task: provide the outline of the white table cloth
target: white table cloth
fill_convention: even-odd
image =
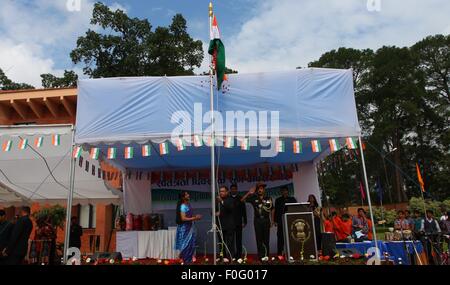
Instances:
[[[117,232],[116,237],[116,251],[121,253],[124,258],[136,257],[140,259],[146,258],[163,259],[171,259],[178,258],[178,252],[174,250],[175,244],[176,228],[170,228],[169,230],[149,231],[133,231]]]

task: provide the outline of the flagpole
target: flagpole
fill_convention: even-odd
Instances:
[[[211,152],[211,195],[212,199],[211,203],[212,209],[212,222],[213,244],[213,264],[216,265],[216,231],[215,218],[216,220],[216,205],[215,190],[216,186],[215,179],[215,153],[214,130],[214,117],[213,113],[214,109],[213,86],[213,74],[212,57],[210,54],[210,100],[211,122],[211,132],[210,136],[211,138],[210,142]],[[212,28],[213,8],[212,1],[209,4],[209,20],[210,34]]]
[[[358,137],[359,140],[359,144],[361,153],[361,159],[363,168],[365,187],[366,185],[366,190],[368,203],[370,216],[372,221],[372,227],[373,237],[377,251],[377,255],[379,250],[378,247],[376,232],[375,227],[375,222],[373,214],[371,199],[368,185],[368,181],[366,169],[364,154],[361,136]],[[377,257],[380,258],[380,256]]]

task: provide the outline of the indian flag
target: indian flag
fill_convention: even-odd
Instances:
[[[316,153],[319,152],[321,152],[321,145],[319,141],[317,140],[312,140],[311,143],[312,147],[312,151]]]
[[[99,156],[99,152],[100,152],[99,148],[91,148],[90,154],[90,158],[93,159],[97,160]]]
[[[293,151],[295,154],[299,154],[302,153],[302,145],[301,141],[297,140],[294,140],[293,143]]]
[[[80,157],[82,152],[82,148],[80,146],[76,146],[75,148],[74,146],[73,153],[73,158],[78,158]]]
[[[194,146],[197,147],[201,147],[203,144],[202,140],[199,135],[194,135],[193,139],[194,143]]]
[[[228,137],[225,137],[224,147],[227,148],[232,148],[234,145],[234,137],[230,137],[232,136]]]
[[[179,138],[176,141],[176,146],[178,151],[181,151],[186,149],[185,144],[183,139]]]
[[[36,139],[35,137],[34,145],[36,148],[40,148],[42,146],[43,142],[43,137],[37,137]]]
[[[329,142],[331,152],[335,152],[339,150],[340,146],[338,141],[336,140],[338,139],[330,139]]]
[[[210,42],[208,52],[212,57],[212,63],[216,72],[217,78],[217,85],[219,91],[221,89],[222,83],[226,79],[225,70],[225,48],[220,38],[220,33],[215,15],[214,14],[212,21],[210,29]]]
[[[144,145],[141,147],[142,157],[148,157],[152,154],[151,153],[150,145],[146,144],[147,145]]]
[[[243,138],[241,141],[241,150],[248,150],[250,149],[250,145],[249,138]]]
[[[55,146],[59,146],[60,144],[60,136],[59,134],[56,134],[52,135],[52,145]]]
[[[107,159],[116,159],[117,155],[117,149],[113,147],[109,148],[108,147],[107,155]]]
[[[284,140],[277,140],[276,143],[276,148],[277,152],[284,152],[285,150],[285,144]]]
[[[163,155],[165,155],[169,153],[169,146],[167,142],[163,142],[165,143],[161,143],[159,146],[160,150],[160,154]]]
[[[211,136],[206,136],[208,137],[204,137],[204,141],[207,146],[211,147],[212,145],[212,140]]]
[[[28,144],[28,139],[21,139],[19,143],[19,149],[22,150],[26,149],[26,148]]]
[[[134,148],[132,147],[125,147],[125,155],[124,153],[125,159],[132,159],[134,155]]]
[[[2,146],[2,150],[5,152],[9,152],[11,150],[12,144],[12,140],[7,140],[6,142],[5,140]]]
[[[348,149],[355,149],[357,148],[357,144],[356,139],[349,137],[350,138],[346,138],[346,145]]]

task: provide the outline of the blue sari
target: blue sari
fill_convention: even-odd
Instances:
[[[196,237],[195,232],[195,227],[192,221],[184,222],[177,226],[175,249],[180,251],[180,257],[184,263],[192,263],[193,258],[195,250]],[[185,217],[192,218],[192,213],[191,208],[189,204],[182,204],[179,212],[185,213]]]

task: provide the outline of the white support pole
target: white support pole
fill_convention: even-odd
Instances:
[[[69,184],[70,182],[69,188],[69,192],[67,200],[66,211],[65,235],[64,241],[63,264],[66,265],[68,258],[68,254],[70,235],[71,218],[72,212],[72,206],[74,189],[75,171],[75,163],[73,153],[75,145],[74,140],[74,132],[75,130],[73,124],[71,128],[72,134],[72,141],[70,154],[70,169]]]
[[[373,239],[375,243],[375,247],[377,248],[377,253],[378,251],[378,246],[376,233],[374,216],[373,215],[371,199],[369,189],[369,187],[367,175],[365,161],[363,147],[362,143],[361,136],[359,136],[359,143],[361,154],[361,158],[363,169],[364,177],[366,192],[371,220],[372,220],[372,225]]]
[[[210,142],[211,154],[211,196],[212,218],[212,229],[211,231],[213,235],[213,264],[216,265],[216,227],[215,223],[216,215],[215,191],[216,187],[215,172],[215,144],[214,123],[215,125],[213,112],[214,110],[214,104],[213,75],[212,57],[210,54],[210,100],[211,122],[211,132],[210,136],[211,138]],[[210,33],[211,31],[212,25],[213,9],[212,2],[210,2],[209,7],[209,21]]]

